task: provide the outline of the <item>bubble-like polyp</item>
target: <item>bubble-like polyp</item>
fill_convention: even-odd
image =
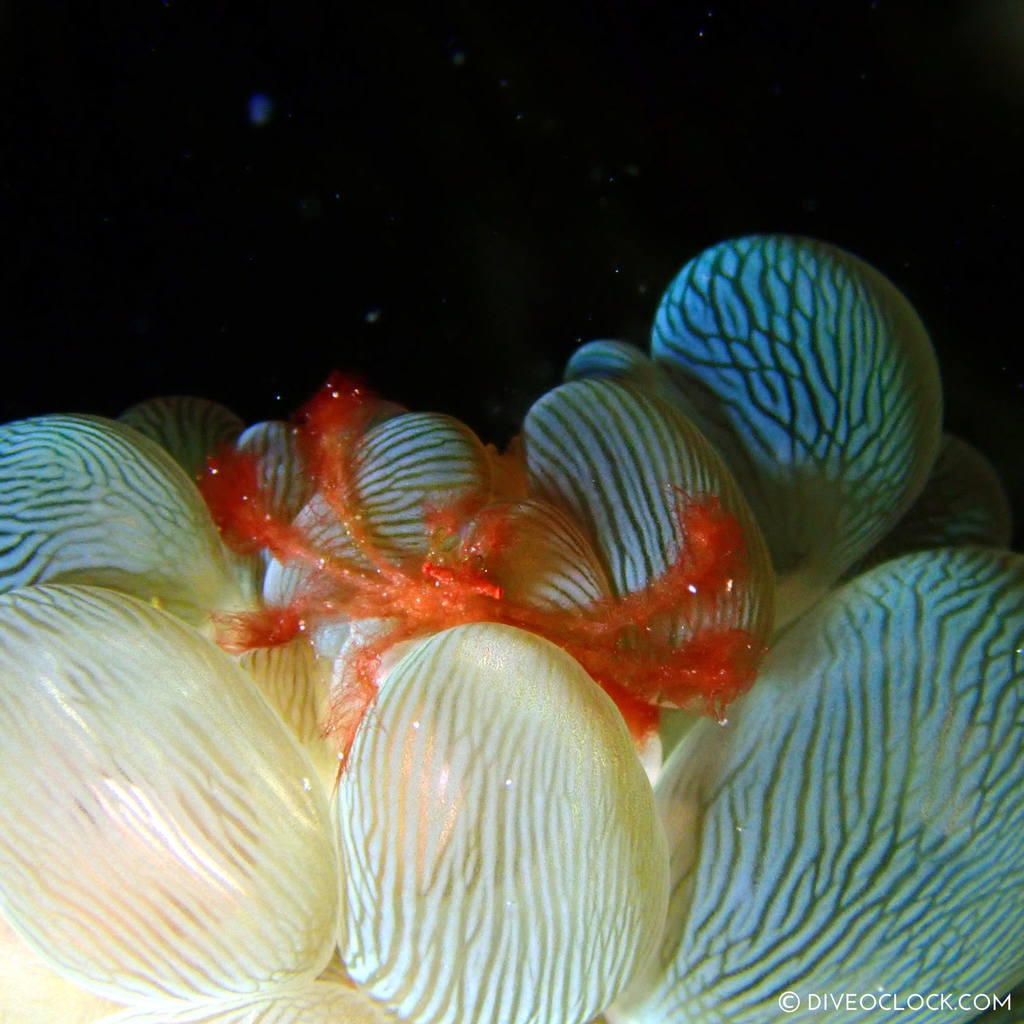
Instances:
[[[210,459],[200,487],[224,539],[238,551],[264,550],[291,577],[287,601],[217,618],[218,640],[230,652],[274,646],[345,622],[350,626],[343,665],[336,669],[327,731],[345,752],[379,684],[384,656],[397,645],[467,622],[499,622],[541,635],[570,653],[616,702],[638,744],[657,728],[659,704],[717,713],[751,683],[763,648],[763,630],[745,628],[748,539],[736,516],[713,494],[690,494],[667,482],[664,495],[674,509],[674,551],[664,560],[665,569],[631,592],[617,593],[584,524],[550,501],[538,498],[521,442],[514,441],[503,454],[481,443],[467,427],[444,415],[403,412],[337,372],[296,417],[291,438],[311,497],[296,515],[275,500],[256,454],[230,449]]]

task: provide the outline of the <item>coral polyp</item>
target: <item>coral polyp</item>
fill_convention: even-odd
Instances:
[[[336,373],[296,416],[293,437],[303,470],[313,490],[315,511],[291,518],[275,506],[255,455],[235,448],[210,459],[200,487],[225,541],[241,553],[261,548],[280,565],[299,573],[287,602],[217,617],[219,643],[230,652],[279,645],[333,623],[372,624],[371,628],[353,628],[343,665],[337,674],[327,728],[344,752],[375,692],[386,653],[399,644],[471,622],[502,623],[543,636],[572,655],[613,698],[639,741],[657,726],[659,703],[718,713],[751,682],[763,645],[748,629],[712,624],[693,627],[747,582],[745,539],[739,523],[714,494],[691,495],[667,482],[666,494],[673,505],[678,546],[672,562],[640,590],[614,595],[583,531],[554,505],[530,493],[529,476],[520,445],[513,443],[505,453],[478,444],[476,473],[467,487],[422,471],[424,450],[435,465],[459,459],[460,442],[476,447],[462,435],[434,438],[404,468],[398,490],[416,473],[416,527],[397,549],[386,528],[394,508],[376,509],[367,500],[367,436],[376,425],[395,416],[394,408],[353,380]],[[590,601],[558,601],[536,584],[550,568],[552,548],[562,547],[568,571],[588,575]],[[577,548],[576,565],[565,549]]]

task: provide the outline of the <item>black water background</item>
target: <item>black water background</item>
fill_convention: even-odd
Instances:
[[[225,402],[249,420],[280,415],[300,404],[334,366],[360,372],[378,389],[414,407],[451,411],[494,441],[508,437],[534,396],[557,381],[563,361],[583,339],[617,336],[643,343],[659,293],[681,264],[707,244],[749,231],[792,231],[822,237],[853,250],[883,270],[912,298],[931,330],[947,384],[947,423],[995,459],[1024,520],[1024,356],[1019,306],[1024,290],[1024,3],[1012,0],[927,5],[886,2],[674,4],[650,8],[624,2],[547,4],[350,4],[301,0],[259,9],[236,2],[9,3],[0,7],[0,206],[4,256],[0,295],[0,419],[70,409],[112,414],[154,393],[195,393]],[[260,95],[273,109],[258,124]]]

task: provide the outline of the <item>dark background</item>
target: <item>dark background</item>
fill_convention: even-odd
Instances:
[[[853,250],[890,276],[914,302],[932,332],[946,381],[948,425],[984,448],[997,463],[1024,519],[1024,352],[1020,345],[1024,214],[1024,0],[983,0],[926,6],[878,0],[789,3],[679,1],[652,9],[622,0],[549,4],[281,2],[260,10],[232,1],[143,0],[102,4],[9,0],[0,9],[0,184],[7,258],[0,297],[3,356],[0,419],[68,409],[114,414],[152,394],[193,393],[223,401],[249,420],[282,415],[302,402],[332,367],[360,371],[377,390],[414,407],[452,411],[493,441],[507,438],[534,396],[557,381],[565,357],[584,339],[615,336],[643,343],[660,293],[679,266],[706,245],[751,230],[815,235]]]

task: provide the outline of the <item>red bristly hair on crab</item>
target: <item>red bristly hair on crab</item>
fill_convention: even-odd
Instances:
[[[705,626],[679,643],[675,636],[678,623],[694,619],[744,583],[746,570],[744,540],[738,523],[713,496],[694,501],[675,488],[679,536],[684,540],[674,561],[644,588],[617,598],[607,597],[581,609],[538,608],[521,602],[502,601],[499,621],[540,634],[572,654],[616,702],[637,740],[657,726],[657,703],[720,715],[726,705],[751,685],[763,650],[746,630]],[[493,564],[508,540],[500,515],[481,537],[479,532],[472,552],[478,562]]]
[[[737,521],[712,497],[698,498],[676,493],[680,550],[674,561],[645,589],[573,610],[539,607],[509,597],[501,588],[497,563],[513,541],[508,515],[485,506],[483,496],[424,508],[428,551],[418,565],[393,562],[378,549],[360,514],[355,484],[355,451],[382,404],[356,381],[336,373],[296,417],[299,451],[317,490],[348,535],[358,559],[347,561],[319,549],[295,524],[279,521],[261,484],[255,458],[233,450],[211,459],[200,489],[226,542],[240,551],[264,548],[279,562],[307,567],[307,580],[289,606],[218,617],[218,642],[232,652],[284,643],[314,625],[340,618],[385,620],[388,624],[356,651],[334,693],[327,728],[345,755],[362,717],[374,698],[382,655],[397,643],[473,621],[503,622],[541,635],[573,655],[617,703],[638,742],[657,728],[657,701],[717,713],[751,682],[761,653],[747,631],[707,627],[679,641],[676,623],[694,619],[742,583],[745,567],[743,537]],[[489,449],[496,486],[490,498],[524,497],[527,477],[517,448],[501,455]]]

